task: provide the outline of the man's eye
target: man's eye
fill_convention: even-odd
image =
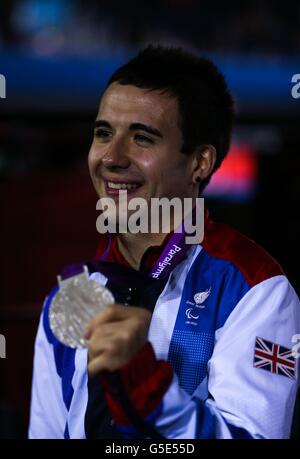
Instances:
[[[136,134],[134,138],[140,143],[147,143],[152,144],[155,142],[150,138],[140,134]]]
[[[97,129],[94,134],[96,138],[107,140],[111,137],[111,132],[103,129]]]

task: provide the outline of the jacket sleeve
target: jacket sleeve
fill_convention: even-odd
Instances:
[[[53,347],[47,328],[48,320],[46,316],[46,312],[51,299],[51,294],[45,302],[39,325],[35,343],[33,373],[31,401],[29,431],[28,435],[30,439],[57,439],[64,438],[64,432],[66,424],[67,412],[63,399],[61,383],[61,379],[57,372]]]
[[[219,438],[223,439],[230,438],[289,438],[297,389],[299,385],[299,359],[292,357],[290,366],[295,368],[287,372],[281,371],[277,364],[268,369],[268,365],[258,368],[254,366],[254,356],[256,337],[292,350],[293,344],[292,337],[300,332],[300,310],[299,299],[284,275],[279,275],[266,280],[250,289],[239,302],[226,321],[223,327],[216,331],[214,351],[208,363],[208,398],[204,401],[188,394],[179,386],[178,381],[169,364],[163,361],[157,361],[150,343],[126,365],[121,370],[122,381],[134,407],[143,418],[153,423],[163,436],[176,439]],[[128,434],[137,435],[108,382],[104,381],[106,396],[111,413],[120,430]]]

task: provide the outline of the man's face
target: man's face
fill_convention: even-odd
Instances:
[[[108,87],[103,96],[97,117],[93,142],[90,150],[88,159],[90,174],[95,188],[100,198],[111,197],[118,203],[119,189],[127,189],[128,202],[133,197],[142,197],[150,204],[150,198],[196,197],[197,193],[192,178],[192,169],[194,164],[193,155],[186,155],[180,152],[183,141],[181,131],[179,127],[179,117],[177,100],[168,95],[131,86],[114,83]]]

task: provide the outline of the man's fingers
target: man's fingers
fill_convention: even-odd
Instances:
[[[134,307],[133,306],[127,307],[123,305],[119,304],[109,304],[105,309],[90,320],[85,329],[84,336],[85,339],[89,339],[94,329],[99,326],[108,322],[121,321],[134,316],[138,319],[148,320],[150,324],[151,315],[150,312],[142,308]]]
[[[107,322],[111,322],[114,320],[118,320],[114,318],[116,315],[116,311],[113,309],[118,307],[120,305],[113,304],[109,304],[111,305],[107,305],[105,309],[91,319],[88,323],[85,328],[84,334],[84,338],[88,340],[90,337],[95,327],[99,325],[104,324]]]
[[[95,332],[96,334],[97,328],[98,330],[97,322],[91,322],[85,327],[85,331],[83,336],[86,340],[90,340],[90,339]],[[106,323],[106,322],[101,325],[101,335],[105,335],[111,333],[115,328],[115,322],[110,322]]]
[[[88,341],[88,346],[89,362],[88,369],[91,375],[106,370],[113,371],[126,363],[141,349],[146,342],[151,316],[150,312],[142,308],[132,307],[127,308],[122,305],[112,305],[92,320],[89,325],[85,336]]]
[[[117,369],[117,365],[115,364],[114,363],[114,359],[110,358],[108,358],[106,353],[102,353],[102,354],[98,356],[89,362],[88,367],[88,371],[90,375],[90,376],[94,376],[105,370],[108,371],[113,371]]]
[[[91,319],[87,325],[85,330],[86,334],[89,334],[96,326],[107,323],[107,322],[111,322],[122,319],[122,318],[127,317],[126,308],[124,305],[114,304],[110,304],[105,307],[105,309]]]
[[[108,354],[113,355],[121,354],[123,350],[122,342],[122,338],[116,334],[114,330],[108,331],[105,334],[97,330],[92,336],[88,343],[88,348],[89,356],[91,359],[96,357],[104,352],[110,353]]]
[[[104,370],[109,371],[114,371],[118,369],[123,365],[127,363],[130,359],[127,354],[122,354],[111,352],[110,348],[109,350],[105,349],[102,353],[96,356],[88,362],[88,371],[91,376],[98,374]]]
[[[104,352],[108,353],[112,356],[117,355],[122,359],[128,348],[130,349],[134,347],[136,339],[136,337],[131,335],[130,331],[125,328],[121,330],[118,324],[113,323],[106,327],[106,331],[105,334],[102,330],[97,330],[92,334],[91,338],[88,342],[89,357],[94,358]]]

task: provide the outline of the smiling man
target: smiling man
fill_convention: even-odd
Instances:
[[[216,154],[214,146],[201,144],[192,154],[188,155],[181,153],[183,143],[177,99],[161,92],[113,82],[109,86],[102,99],[95,126],[94,140],[89,155],[89,167],[92,180],[99,197],[110,197],[115,199],[118,213],[119,195],[119,190],[126,190],[129,200],[135,197],[143,198],[148,205],[147,209],[151,210],[151,199],[163,197],[170,199],[176,197],[182,200],[188,197],[195,200],[199,192],[199,185],[197,181],[206,177],[211,173],[215,163]],[[119,236],[118,243],[120,251],[133,267],[138,268],[146,248],[161,243],[165,235],[161,233],[133,234],[128,232]]]
[[[216,224],[205,214],[205,239],[197,244],[179,247],[182,256],[173,260],[167,273],[155,280],[151,274],[154,266],[160,263],[174,241],[175,233],[122,233],[100,236],[96,263],[87,263],[91,279],[106,285],[114,294],[116,302],[94,317],[86,327],[85,336],[89,348],[75,351],[58,342],[49,327],[49,310],[58,290],[57,286],[46,299],[36,342],[29,437],[36,438],[120,438],[124,436],[182,438],[288,438],[290,433],[293,412],[298,384],[298,361],[292,351],[292,338],[300,329],[299,300],[280,267],[266,252],[252,241],[225,225]],[[129,203],[134,197],[142,198],[149,206],[153,198],[189,198],[195,201],[228,152],[234,113],[232,99],[223,77],[212,62],[177,49],[149,46],[136,57],[113,74],[102,97],[95,125],[94,137],[88,159],[91,178],[99,198],[110,198],[119,207],[122,192],[127,191]],[[65,271],[63,278],[68,280],[71,271]]]

